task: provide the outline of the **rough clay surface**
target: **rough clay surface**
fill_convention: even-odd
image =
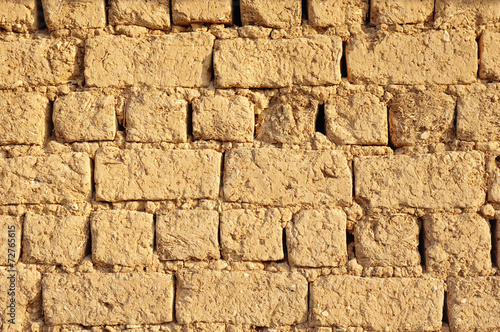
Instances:
[[[188,24],[200,22],[218,23],[225,24],[232,24],[232,4],[231,0],[213,0],[209,1],[203,0],[172,0],[172,18],[174,24]]]
[[[36,30],[38,25],[37,0],[0,0],[0,28],[9,31],[23,32]]]
[[[420,23],[429,21],[432,19],[434,11],[434,0],[414,0],[410,1],[406,0],[372,0],[370,8],[370,23],[374,25],[385,24],[399,24]]]
[[[301,0],[284,0],[278,1],[256,0],[240,0],[241,19],[243,24],[253,24],[261,26],[265,26],[275,28],[290,28],[294,26],[300,26],[302,18],[302,5]]]
[[[136,25],[154,29],[165,30],[171,27],[170,18],[170,0],[109,0],[110,7],[109,12],[109,20],[111,25]]]
[[[495,23],[499,21],[500,13],[500,3],[496,1],[486,0],[435,0],[435,25],[441,28],[460,27],[473,27],[476,25],[482,25]]]
[[[500,140],[500,132],[499,128],[500,122],[500,103],[498,99],[500,94],[494,91],[488,91],[483,93],[469,94],[459,98],[457,104],[457,138],[467,141],[478,141],[483,142]]]
[[[47,27],[51,30],[81,28],[104,28],[106,24],[106,7],[105,0],[94,0],[90,1],[80,0],[41,0],[43,8],[44,16]]]
[[[481,56],[479,75],[481,79],[500,80],[500,65],[498,64],[498,60],[500,52],[500,33],[494,32],[487,30],[481,35],[479,42],[479,48]]]
[[[8,266],[12,263],[13,264],[17,263],[19,256],[21,252],[21,243],[22,227],[23,223],[20,217],[14,216],[4,215],[0,215],[0,228],[5,231],[0,235],[0,249],[4,254],[0,259],[0,266]]]
[[[308,0],[308,16],[310,24],[316,27],[341,26],[355,24],[362,24],[369,10],[369,4],[368,0]]]

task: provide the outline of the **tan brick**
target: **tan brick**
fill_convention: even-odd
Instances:
[[[432,331],[441,329],[444,295],[444,282],[440,280],[431,278],[366,278],[351,276],[325,276],[318,279],[312,283],[310,295],[310,323],[314,326],[335,326],[339,328],[354,327],[360,327],[372,331],[418,331]]]
[[[426,271],[440,277],[453,276],[461,276],[487,274],[491,271],[492,265],[491,254],[491,235],[489,222],[475,213],[464,213],[456,215],[444,213],[433,213],[425,216],[424,220],[425,242]]]
[[[197,322],[213,322],[247,324],[258,326],[292,325],[306,321],[307,317],[307,302],[308,284],[305,278],[297,273],[273,273],[261,271],[219,271],[203,270],[197,272],[185,271],[178,273],[177,277],[176,313],[177,321],[182,324]]]
[[[496,331],[500,329],[500,299],[500,277],[470,277],[468,278],[448,278],[447,283],[448,290],[447,294],[448,316],[451,330],[459,332],[464,331]]]
[[[434,16],[435,22],[435,26],[442,28],[459,27],[473,27],[476,25],[481,25],[499,22],[500,14],[500,4],[498,1],[484,0],[435,0],[435,12]]]
[[[170,28],[170,0],[114,0],[110,1],[109,18],[110,25],[134,25],[143,26],[152,29],[156,29],[165,30]]]
[[[453,207],[464,208],[481,206],[485,199],[485,183],[484,158],[482,154],[475,151],[469,152],[456,152],[416,155],[404,155],[366,157],[357,158],[354,162],[356,200],[371,208],[378,207],[396,208],[400,207],[437,208],[449,208]]]
[[[153,253],[154,231],[153,215],[143,212],[119,210],[110,210],[108,211],[97,211],[93,213],[91,218],[92,244],[92,259],[95,264],[102,265],[145,266],[152,264]]]
[[[358,92],[345,97],[335,96],[328,101],[325,106],[325,124],[327,137],[334,142],[338,144],[356,144],[379,145],[387,145],[388,141],[387,106],[383,103],[375,96],[367,92]]]
[[[365,18],[369,10],[369,4],[368,0],[308,0],[308,15],[309,23],[315,27],[324,27],[333,26],[338,27],[346,25],[359,24],[364,24]]]
[[[220,230],[222,255],[224,259],[229,260],[258,261],[267,261],[280,260],[284,258],[284,250],[282,240],[283,230],[281,224],[281,215],[278,209],[260,209],[256,210],[238,209],[236,210],[222,211],[220,219]]]
[[[353,83],[373,83],[382,85],[393,84],[463,84],[475,82],[478,68],[477,57],[477,44],[475,40],[475,35],[472,31],[446,30],[430,30],[411,35],[395,32],[388,34],[382,31],[378,33],[374,30],[367,34],[358,34],[347,43],[346,53],[347,67],[349,80]]]
[[[433,19],[434,9],[434,0],[415,0],[411,1],[405,0],[372,0],[370,8],[370,23],[374,25],[385,24],[398,24],[421,23],[430,21]]]
[[[98,273],[68,274],[59,274],[51,273],[45,274],[42,280],[43,296],[43,306],[45,321],[47,325],[78,324],[87,326],[98,325],[139,324],[162,324],[173,320],[174,281],[172,274],[154,273]]]
[[[290,28],[294,26],[300,26],[302,18],[302,5],[301,0],[284,0],[278,1],[256,0],[242,0],[240,3],[242,25],[252,24],[276,28]]]
[[[0,234],[0,249],[3,254],[0,258],[0,266],[12,266],[17,263],[21,250],[21,246],[22,224],[20,219],[18,216],[0,215],[0,228],[2,231]]]
[[[36,0],[0,0],[0,28],[9,31],[24,32],[37,30],[38,26],[38,6]]]
[[[483,142],[500,140],[500,129],[498,126],[499,122],[500,110],[499,93],[494,91],[489,91],[484,93],[476,93],[463,96],[458,99],[457,108],[457,138],[461,140],[470,141],[481,141]]]
[[[226,97],[218,95],[214,96],[206,96],[193,100],[193,112],[192,117],[193,133],[194,139],[199,139],[241,142],[252,142],[254,136],[255,118],[253,105],[246,97],[240,96]]]
[[[200,22],[215,23],[232,24],[232,4],[231,0],[213,0],[209,1],[203,0],[172,0],[172,15],[173,23],[182,25]]]
[[[73,92],[67,95],[57,98],[54,104],[52,118],[54,125],[54,130],[57,138],[66,142],[85,141],[93,141],[114,140],[116,133],[117,123],[115,113],[115,98],[110,95],[105,95],[99,92],[83,91],[85,92]]]
[[[489,173],[488,190],[488,201],[497,203],[500,202],[500,159],[498,151],[497,151],[489,155],[487,164],[487,168]]]
[[[90,86],[105,87],[109,86],[120,87],[140,84],[157,87],[204,87],[209,85],[211,80],[212,50],[215,37],[211,33],[199,32],[155,36],[147,38],[132,38],[121,36],[100,36],[87,40],[85,59],[85,76],[86,84]]]
[[[400,213],[392,215],[374,215],[366,216],[355,224],[355,243],[356,257],[359,263],[365,267],[384,266],[401,267],[416,266],[420,264],[420,255],[418,250],[419,240],[419,232],[420,228],[417,219],[410,215]]]
[[[94,0],[90,1],[84,0],[41,0],[42,2],[44,18],[49,30],[85,28],[104,28],[106,25],[106,15],[105,0]]]
[[[315,123],[318,112],[318,102],[312,98],[298,94],[292,94],[288,95],[280,95],[275,97],[270,101],[270,105],[258,116],[256,132],[258,140],[273,143],[300,144],[308,142],[314,137],[315,131]]]
[[[346,215],[341,209],[335,210],[302,210],[293,216],[293,221],[289,222],[286,229],[286,239],[288,254],[288,260],[291,265],[309,267],[325,267],[338,266],[346,263],[347,259],[346,230]]]
[[[221,158],[221,154],[212,150],[175,150],[171,151],[153,150],[122,150],[112,147],[99,149],[96,154],[95,178],[96,190],[96,196],[97,200],[114,202],[125,200],[159,200],[185,198],[197,199],[208,198],[216,199],[219,194]]]
[[[244,88],[277,88],[292,85],[327,85],[339,83],[341,79],[340,64],[342,45],[340,37],[321,35],[316,35],[302,38],[274,40],[266,39],[239,39],[217,40],[215,44],[214,59],[214,66],[216,85],[221,88],[239,87]]]
[[[31,144],[42,145],[46,136],[48,135],[47,128],[50,115],[50,105],[49,101],[45,96],[35,93],[19,93],[5,92],[0,94],[0,113],[2,116],[0,124],[0,145],[7,144]]]
[[[125,103],[126,129],[126,135],[127,141],[140,142],[168,142],[179,143],[187,141],[187,119],[188,105],[187,101],[172,97],[162,92],[153,91],[135,94],[129,97]]]
[[[258,149],[239,148],[230,150],[226,155],[225,160],[223,185],[224,197],[227,201],[254,203],[266,205],[284,206],[294,204],[326,204],[330,206],[342,206],[349,205],[352,200],[352,181],[351,172],[345,158],[339,151],[304,151],[273,149],[264,148]]]
[[[390,102],[389,111],[389,124],[391,141],[393,145],[397,147],[420,144],[426,144],[452,141],[454,137],[455,100],[450,96],[443,93],[438,93],[431,91],[426,91],[422,92],[412,92],[398,95]]]
[[[10,41],[0,40],[0,59],[2,59],[2,66],[0,66],[0,89],[9,89],[21,85],[27,85],[31,86],[42,85],[57,85],[81,79],[83,63],[82,50],[78,41],[72,38],[65,39],[47,38],[29,39],[19,38]]]
[[[496,81],[500,80],[500,67],[498,59],[500,59],[500,33],[493,32],[486,30],[481,36],[479,41],[480,57],[480,64],[479,77],[483,79],[487,79]]]
[[[84,258],[89,235],[89,222],[87,216],[65,216],[41,215],[28,212],[25,217],[23,235],[23,262],[31,263],[72,266],[77,264]]]
[[[181,260],[194,259],[203,260],[220,258],[218,238],[219,228],[219,214],[215,211],[191,210],[176,210],[169,213],[158,213],[156,221],[156,237],[158,254],[161,260]]]
[[[70,153],[72,154],[51,155],[40,157],[27,156],[14,158],[0,158],[0,200],[1,204],[29,204],[52,203],[66,203],[87,200],[91,198],[91,177],[90,158],[80,153]]]

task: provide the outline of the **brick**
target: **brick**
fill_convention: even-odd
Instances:
[[[447,284],[448,288],[447,295],[448,314],[451,331],[494,331],[500,329],[500,321],[498,318],[500,315],[500,277],[470,277],[468,278],[451,278],[447,279]]]
[[[315,27],[325,27],[332,26],[339,27],[347,25],[359,24],[362,25],[369,10],[369,4],[368,0],[308,0],[308,19],[310,24]]]
[[[278,88],[293,85],[327,85],[339,83],[341,79],[340,64],[342,45],[340,37],[320,35],[316,35],[302,38],[274,40],[266,39],[239,39],[217,40],[215,44],[214,61],[215,80],[217,87],[222,88],[240,87],[245,88]]]
[[[288,254],[288,260],[290,265],[308,267],[333,267],[345,264],[347,260],[346,229],[346,214],[340,209],[333,210],[302,210],[293,216],[293,220],[288,223],[286,230],[286,239]]]
[[[475,151],[469,152],[456,152],[416,155],[404,155],[365,157],[355,159],[354,168],[356,200],[370,208],[381,207],[393,208],[404,207],[429,208],[431,209],[456,207],[461,208],[478,207],[484,204],[485,196],[485,183],[484,158],[482,154]]]
[[[219,193],[221,162],[221,154],[212,150],[178,150],[166,151],[149,149],[133,151],[129,150],[122,150],[112,147],[99,149],[96,154],[95,179],[97,200],[114,202],[126,200],[160,200],[185,198],[196,199],[208,198],[216,199]]]
[[[430,30],[411,35],[395,32],[387,35],[382,31],[356,35],[347,43],[346,54],[348,77],[352,84],[373,83],[382,85],[393,84],[465,84],[475,82],[478,68],[477,57],[477,44],[475,40],[475,35],[472,31],[452,30]]]
[[[280,260],[284,258],[284,251],[282,239],[283,231],[281,224],[281,215],[278,209],[260,209],[256,210],[240,209],[235,210],[223,211],[220,218],[220,225],[221,247],[223,258],[227,260],[260,261],[267,261]]]
[[[361,220],[356,223],[354,232],[355,238],[355,242],[356,258],[361,265],[367,267],[383,266],[402,267],[416,266],[420,264],[420,256],[418,248],[419,244],[419,233],[420,229],[418,221],[414,216],[400,213],[392,215],[372,215],[366,216]]]
[[[305,278],[297,273],[273,273],[261,271],[219,271],[203,270],[198,272],[184,271],[177,274],[176,316],[178,323],[187,324],[197,322],[213,322],[247,324],[258,326],[292,325],[298,323],[305,322],[307,318],[307,302],[308,284]]]
[[[442,213],[432,213],[424,217],[426,271],[440,277],[453,276],[482,275],[490,273],[492,267],[491,250],[492,245],[491,240],[490,225],[488,221],[475,213],[450,214]]]
[[[435,12],[434,16],[435,22],[435,26],[446,29],[452,27],[475,27],[475,25],[484,25],[499,22],[500,12],[500,5],[497,1],[485,0],[435,0]]]
[[[387,330],[398,331],[411,331],[422,330],[432,331],[441,329],[444,297],[444,282],[440,280],[431,278],[366,278],[351,276],[324,276],[313,282],[311,286],[310,298],[310,323],[314,326],[335,326],[339,328],[354,327],[361,327],[366,330],[381,331]]]
[[[486,30],[481,36],[479,41],[480,57],[480,64],[479,77],[483,79],[487,79],[496,81],[500,80],[500,66],[498,63],[498,59],[500,59],[500,33],[497,33]]]
[[[289,0],[275,1],[271,2],[266,0],[243,0],[240,2],[241,20],[243,25],[252,24],[274,28],[289,28],[301,25],[302,15],[302,4],[301,0]]]
[[[45,323],[49,325],[78,324],[86,326],[101,325],[134,324],[162,324],[173,320],[174,281],[172,274],[154,273],[98,273],[66,274],[59,274],[51,273],[45,274],[42,280],[43,296],[43,306]]]
[[[49,30],[84,28],[104,28],[106,25],[106,15],[105,0],[94,0],[90,1],[82,0],[41,0],[43,8],[43,12],[45,21]]]
[[[345,158],[339,151],[307,151],[285,150],[268,148],[252,149],[239,148],[230,150],[225,157],[223,188],[223,194],[226,201],[235,202],[255,203],[265,205],[284,206],[294,204],[325,204],[331,206],[341,206],[350,205],[352,201],[352,181],[350,169]]]
[[[205,87],[209,85],[211,80],[212,50],[215,38],[212,34],[203,32],[193,32],[156,36],[148,38],[133,38],[122,36],[100,36],[87,40],[86,44],[85,65],[85,81],[88,86],[107,87],[121,87],[139,84],[156,87]]]
[[[85,92],[72,92],[67,95],[57,98],[54,104],[52,118],[54,125],[54,130],[57,138],[65,142],[86,141],[95,141],[114,140],[116,133],[117,123],[115,113],[115,98],[111,95],[105,95],[99,92],[83,91]]]
[[[67,216],[43,215],[28,212],[25,217],[23,235],[23,261],[28,263],[72,266],[78,264],[85,256],[89,233],[89,222],[87,216],[75,216],[71,215]]]
[[[9,31],[21,32],[34,31],[38,29],[38,6],[36,0],[0,0],[0,28]]]
[[[500,103],[498,100],[500,94],[493,91],[489,91],[484,93],[475,93],[462,96],[458,99],[457,106],[457,138],[461,140],[470,141],[479,141],[484,142],[500,140],[500,130],[498,127],[498,118],[500,115]]]
[[[291,94],[289,95],[280,95],[271,99],[269,107],[260,113],[257,120],[257,125],[256,129],[257,139],[263,141],[271,143],[302,144],[311,140],[315,134],[315,123],[318,112],[318,102],[312,98],[297,94]]]
[[[109,18],[110,25],[134,25],[143,26],[152,29],[156,29],[165,30],[170,28],[170,0],[114,0],[110,1]]]
[[[187,101],[172,97],[162,92],[154,91],[149,92],[134,94],[127,99],[124,107],[126,123],[126,137],[127,141],[138,142],[164,142],[181,143],[187,141],[187,121],[188,105]]]
[[[430,21],[433,19],[434,9],[434,0],[418,0],[414,1],[400,0],[372,0],[370,8],[370,23],[374,25],[386,24],[390,25],[395,24],[404,24],[421,23]]]
[[[0,89],[8,89],[21,85],[35,86],[40,85],[57,85],[67,83],[81,79],[83,63],[82,51],[78,41],[72,38],[62,39],[50,38],[28,39],[20,38],[10,41],[0,40],[0,59],[2,59],[2,65],[0,68]]]
[[[454,137],[455,102],[454,98],[444,93],[438,93],[431,91],[426,91],[422,92],[411,92],[398,95],[390,102],[389,111],[389,125],[391,142],[396,147],[416,145],[418,144],[445,143],[452,141]]]
[[[91,218],[92,246],[92,259],[95,264],[100,265],[144,266],[151,265],[153,256],[154,228],[153,215],[143,212],[119,210],[110,210],[108,211],[97,211],[93,213]]]
[[[232,24],[232,4],[231,0],[213,0],[209,1],[203,0],[172,0],[172,15],[173,23],[181,25],[195,23],[209,23]]]
[[[325,105],[325,126],[327,137],[334,142],[338,144],[355,144],[378,145],[388,145],[387,106],[383,103],[375,96],[367,92],[352,93],[347,97],[336,96],[330,99]]]
[[[9,266],[17,263],[21,250],[21,246],[22,224],[20,219],[18,216],[0,215],[0,228],[2,231],[0,234],[0,249],[3,254],[0,258],[0,266]]]
[[[220,258],[218,235],[219,235],[219,213],[215,211],[193,210],[176,210],[169,213],[158,213],[156,220],[156,236],[158,256],[162,260],[182,260],[195,259],[199,260],[216,259]]]
[[[217,95],[215,96],[206,96],[198,98],[193,101],[193,112],[192,117],[193,135],[195,139],[216,140],[238,142],[252,142],[254,137],[255,119],[253,104],[246,97],[240,96],[226,97]]]
[[[45,96],[35,93],[19,93],[5,92],[0,94],[0,114],[2,114],[2,120],[0,124],[0,145],[9,144],[27,144],[42,145],[46,136],[48,136],[47,127],[50,115],[50,105],[49,101]]]
[[[65,203],[89,200],[91,196],[91,175],[90,158],[80,153],[66,153],[59,155],[50,155],[42,157],[26,156],[6,159],[0,157],[0,204],[36,204]]]

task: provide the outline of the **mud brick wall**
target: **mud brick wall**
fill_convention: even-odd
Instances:
[[[118,332],[223,332],[500,331],[500,0],[0,0],[0,331],[5,332]]]

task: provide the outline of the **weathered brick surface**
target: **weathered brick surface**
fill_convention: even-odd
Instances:
[[[301,25],[302,16],[302,4],[301,0],[287,0],[277,1],[255,0],[243,0],[240,2],[241,18],[243,25],[252,24],[276,28],[288,28]]]
[[[342,206],[350,204],[352,200],[352,181],[350,169],[344,156],[336,151],[303,151],[272,149],[243,149],[230,150],[225,157],[223,188],[223,194],[226,201],[255,203],[267,205],[284,206],[292,204],[327,204],[331,206]]]
[[[168,322],[173,320],[174,281],[172,274],[154,273],[98,273],[68,274],[61,274],[49,273],[44,275],[42,280],[43,296],[43,308],[46,321],[48,325],[79,324],[87,326],[97,325],[136,324],[159,324]]]
[[[33,263],[72,266],[77,264],[84,258],[89,238],[89,222],[87,216],[76,216],[70,215],[66,216],[46,215],[42,215],[28,212],[25,217],[24,221],[23,238],[23,261],[29,263]]]
[[[405,330],[409,331],[422,330],[437,330],[441,328],[442,322],[442,309],[444,297],[444,284],[441,280],[429,278],[365,278],[350,276],[326,276],[318,279],[312,283],[310,298],[310,322],[317,326],[335,326],[341,328],[346,328],[350,326],[376,331],[393,330]]]
[[[475,330],[480,331],[494,331],[500,329],[500,322],[498,318],[500,315],[500,277],[470,277],[468,278],[449,278],[447,282],[447,293],[448,315],[451,329],[458,332]]]
[[[255,40],[247,39],[218,40],[215,44],[214,55],[214,66],[216,85],[221,88],[239,87],[244,88],[278,88],[296,84],[309,85],[329,85],[339,83],[341,78],[340,63],[342,48],[341,39],[337,37],[315,35],[305,38],[287,39],[279,40],[259,39]]]
[[[232,4],[231,0],[213,0],[209,1],[201,0],[172,0],[172,17],[174,24],[189,24],[198,22],[219,23],[232,24]]]
[[[255,119],[253,104],[246,97],[240,96],[226,97],[218,95],[215,96],[207,96],[199,98],[193,101],[193,112],[192,117],[193,135],[195,139],[216,140],[238,142],[252,142],[254,137]]]
[[[317,267],[323,267],[338,266],[344,264],[347,260],[346,229],[346,214],[341,210],[302,210],[294,216],[292,221],[288,223],[286,230],[286,237],[289,263],[294,266]]]
[[[107,140],[113,140],[115,137],[117,124],[115,113],[115,98],[112,96],[107,96],[98,91],[86,91],[82,92],[74,92],[58,98],[54,103],[52,117],[55,134],[60,140],[68,142],[80,141]]]
[[[500,65],[498,64],[498,60],[500,56],[500,33],[490,31],[486,30],[481,36],[479,43],[480,55],[480,67],[479,74],[480,78],[484,79],[488,79],[497,81],[500,80]]]
[[[109,11],[109,21],[111,25],[135,25],[142,26],[153,29],[165,30],[170,28],[170,0],[113,0],[109,2],[110,6]]]
[[[94,0],[90,1],[74,0],[42,0],[43,11],[46,24],[49,30],[83,28],[104,28],[106,24],[106,15],[105,0]]]
[[[481,141],[483,142],[500,140],[500,131],[498,125],[498,119],[500,115],[500,103],[498,100],[500,93],[493,91],[488,92],[468,94],[459,98],[457,105],[457,138],[461,140],[470,141]]]
[[[88,156],[80,153],[71,153],[73,154],[50,155],[43,157],[38,157],[28,156],[6,159],[0,157],[0,204],[14,204],[67,203],[88,200],[91,196],[91,177],[90,160]]]
[[[483,0],[435,0],[435,12],[434,17],[436,26],[443,28],[456,27],[473,27],[476,25],[492,24],[498,22],[500,17],[500,5],[497,1]]]
[[[387,84],[463,84],[475,82],[478,67],[477,60],[477,46],[474,33],[461,30],[439,31],[431,30],[411,35],[397,32],[389,34],[373,31],[367,34],[359,34],[348,41],[346,50],[348,77],[351,82],[358,84],[364,83]]]
[[[414,1],[400,0],[372,0],[370,8],[370,23],[374,25],[385,24],[400,24],[419,23],[431,21],[433,19],[434,7],[434,0],[418,0]]]
[[[37,4],[37,0],[0,0],[0,28],[9,31],[23,32],[36,30],[38,26]]]
[[[310,24],[316,27],[339,26],[355,24],[363,24],[367,15],[369,8],[369,4],[368,0],[308,0],[308,18]]]
[[[42,38],[34,39],[14,38],[14,40],[0,40],[0,57],[2,64],[0,67],[0,89],[7,89],[21,85],[56,85],[80,79],[82,71],[81,51],[80,42],[74,38],[62,39],[56,39]]]
[[[142,84],[157,87],[171,87],[175,86],[188,87],[198,87],[207,86],[211,79],[212,49],[215,37],[211,34],[199,32],[175,34],[145,38],[132,38],[121,36],[100,36],[87,40],[85,58],[85,76],[86,84],[90,86],[105,87],[109,86],[120,87]]]
[[[475,213],[464,213],[456,215],[441,213],[436,213],[425,216],[424,220],[425,242],[426,271],[438,276],[459,276],[489,274],[492,266],[491,251],[492,246],[491,239],[490,226],[488,221]]]
[[[126,137],[127,141],[138,142],[170,142],[179,143],[187,141],[187,121],[188,105],[187,101],[170,96],[162,92],[156,91],[149,91],[137,93],[132,95],[126,100],[124,109],[126,126]]]
[[[383,103],[375,96],[366,92],[352,93],[347,97],[335,96],[326,103],[325,108],[325,123],[327,137],[334,142],[340,144],[386,145],[388,141],[387,106]]]
[[[154,235],[154,230],[153,215],[144,212],[117,210],[110,211],[95,211],[91,217],[92,259],[95,264],[104,265],[139,266],[150,265],[152,262]]]
[[[183,198],[217,198],[219,193],[221,158],[221,154],[212,150],[179,150],[167,151],[148,149],[150,150],[121,150],[117,148],[100,148],[96,154],[95,178],[96,192],[96,199],[103,201],[109,201],[113,202],[127,200],[155,200]]]
[[[3,254],[0,258],[0,266],[9,266],[12,264],[16,264],[19,258],[21,251],[21,246],[22,224],[20,217],[16,216],[0,215],[0,229],[3,231],[0,234],[0,249]]]
[[[271,209],[247,210],[240,209],[236,210],[222,211],[220,219],[221,253],[224,259],[231,260],[258,261],[267,261],[280,260],[284,258],[284,251],[282,238],[283,232],[281,224],[281,215],[278,209]]]
[[[177,274],[178,285],[176,299],[176,311],[177,321],[182,324],[197,322],[218,322],[242,324],[250,324],[256,326],[292,325],[306,321],[307,317],[307,303],[308,283],[304,277],[296,273],[273,273],[261,271],[216,271],[205,270],[196,272],[184,271]]]
[[[41,94],[33,93],[25,93],[17,94],[10,92],[0,93],[0,113],[2,116],[2,120],[0,123],[0,144],[31,144],[42,145],[45,138],[48,135],[47,128],[48,117],[50,116],[50,107],[49,100]]]
[[[420,144],[425,144],[451,141],[454,137],[455,102],[454,98],[444,93],[438,93],[431,91],[426,91],[422,92],[410,92],[405,94],[397,95],[391,102],[389,108],[389,124],[391,143],[398,147]]]
[[[215,211],[193,210],[176,210],[169,213],[158,213],[156,219],[156,242],[158,255],[161,260],[183,260],[194,259],[203,260],[220,258],[218,235],[219,231],[219,213]]]
[[[417,219],[413,216],[403,213],[391,215],[374,215],[366,216],[355,225],[355,240],[356,258],[360,264],[367,267],[374,266],[384,266],[399,267],[416,266],[420,264],[421,258],[418,250],[419,242],[419,234],[420,228]]]
[[[354,169],[356,200],[370,207],[386,207],[390,208],[403,207],[435,208],[468,207],[479,207],[485,201],[485,181],[484,158],[480,152],[453,152],[437,154],[381,156],[371,157],[362,157],[354,161]]]

